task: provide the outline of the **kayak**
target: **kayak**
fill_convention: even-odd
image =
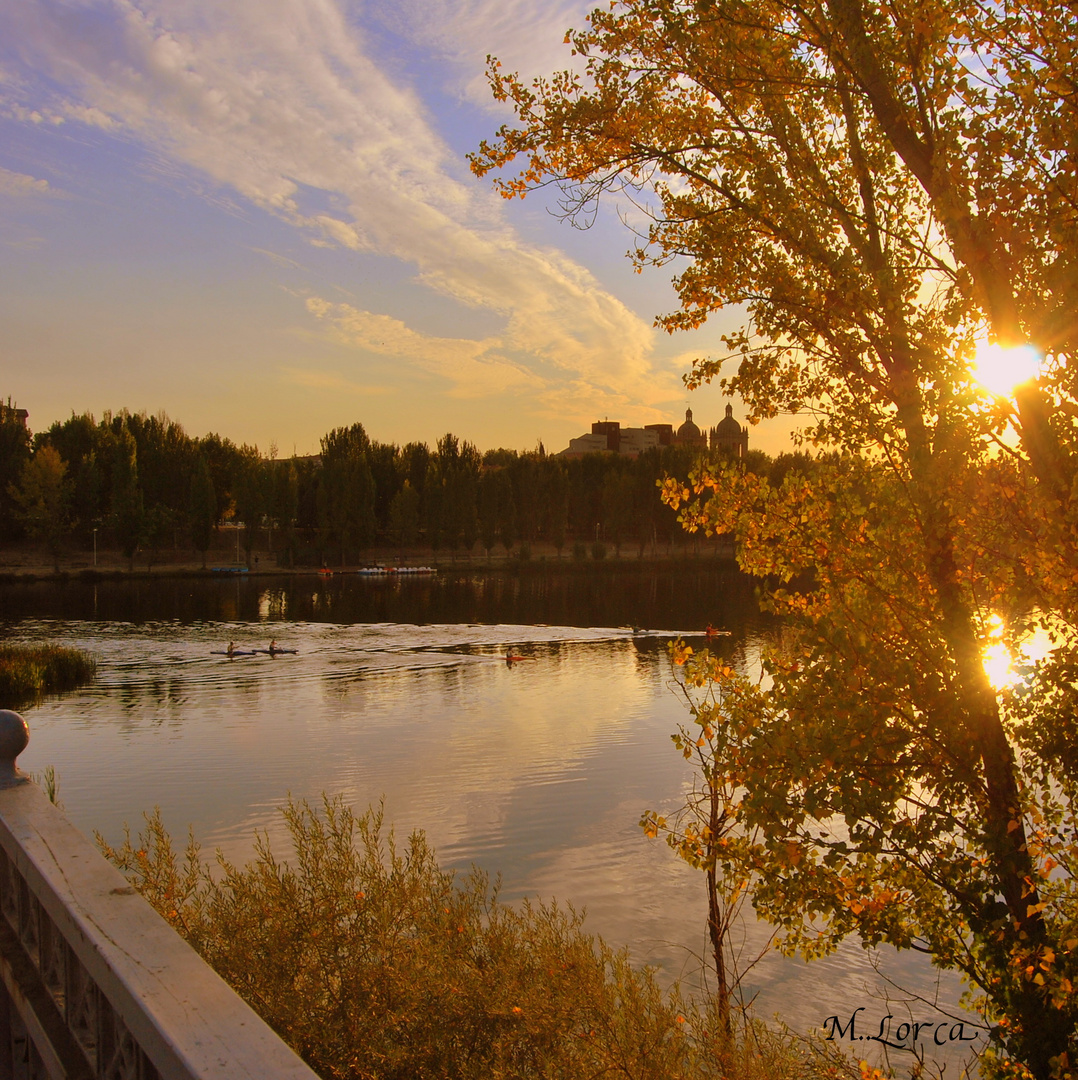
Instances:
[[[261,650],[233,650],[230,657],[245,656],[255,656]],[[227,650],[212,650],[211,655],[223,655],[228,656],[230,655]]]
[[[292,654],[297,654],[298,650],[285,648],[277,648],[273,649],[261,649],[253,650],[257,653],[261,653],[269,655]]]

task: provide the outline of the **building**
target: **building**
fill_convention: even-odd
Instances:
[[[607,452],[635,457],[644,450],[662,445],[659,433],[651,428],[622,428],[620,422],[607,420],[593,423],[591,433],[570,440],[570,445],[557,456],[579,456],[586,453]],[[662,428],[670,425],[657,425]]]
[[[619,421],[605,420],[593,422],[591,432],[570,440],[569,446],[555,456],[578,457],[588,453],[610,453],[633,457],[649,449],[671,446],[685,446],[707,451],[709,442],[708,437],[694,422],[691,409],[687,409],[684,423],[675,431],[672,424],[663,423],[646,425],[641,428],[622,427]],[[722,450],[741,460],[747,450],[747,432],[732,416],[732,407],[728,405],[725,419],[716,427],[711,429],[711,448]]]
[[[678,429],[673,439],[674,445],[681,445],[701,448],[706,450],[708,446],[707,437],[693,421],[691,408],[687,408],[685,421]]]
[[[732,417],[732,405],[727,404],[725,417],[717,426],[711,429],[710,436],[710,446],[712,451],[721,453],[738,461],[743,461],[748,450],[748,436],[747,427],[743,427]]]
[[[28,419],[28,411],[13,406],[10,397],[7,403],[0,401],[0,423],[9,423],[13,422],[19,424],[23,427],[27,427]]]

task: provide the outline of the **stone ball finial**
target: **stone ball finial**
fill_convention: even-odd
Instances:
[[[16,782],[24,779],[18,775],[15,764],[16,759],[28,745],[29,739],[28,725],[23,717],[14,711],[0,709],[0,786]]]

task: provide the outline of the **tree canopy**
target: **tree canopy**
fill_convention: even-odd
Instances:
[[[1074,775],[1076,517],[1073,499],[1075,290],[1078,283],[1074,15],[1064,5],[937,0],[916,3],[616,0],[565,38],[583,69],[525,83],[490,61],[492,88],[518,115],[471,158],[477,174],[511,165],[518,170],[495,181],[508,198],[556,181],[566,214],[590,216],[606,192],[634,201],[648,216],[630,255],[639,266],[674,264],[680,307],[656,320],[669,331],[695,327],[729,304],[745,311],[744,328],[727,336],[729,356],[698,361],[688,382],[715,379],[744,398],[754,419],[784,411],[806,413],[805,438],[839,453],[807,476],[791,472],[779,487],[760,477],[706,467],[665,489],[687,528],[736,533],[742,566],[772,582],[771,605],[789,615],[791,630],[766,658],[766,683],[752,686],[709,657],[680,656],[690,687],[713,689],[696,707],[705,740],[720,732],[721,770],[745,790],[738,810],[746,839],[711,854],[754,876],[756,907],[785,930],[787,946],[818,953],[846,934],[928,951],[939,965],[960,967],[980,993],[997,1045],[1039,1077],[1070,1075],[1078,1062],[1078,913]],[[970,371],[977,345],[987,340],[1038,347],[1043,373],[1008,402],[982,391]],[[1016,689],[997,690],[983,667],[985,645],[999,632],[1013,648],[1038,624],[1054,644]]]

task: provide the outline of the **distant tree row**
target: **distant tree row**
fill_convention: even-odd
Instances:
[[[418,441],[402,446],[370,440],[361,423],[332,430],[321,439],[320,456],[281,459],[214,434],[195,439],[164,414],[107,413],[99,422],[88,414],[74,416],[32,436],[10,407],[0,412],[0,540],[33,539],[45,545],[57,561],[67,540],[89,547],[96,530],[100,544],[120,549],[131,561],[140,549],[151,559],[159,549],[191,547],[205,558],[221,523],[240,525],[248,565],[259,529],[267,532],[269,545],[285,563],[353,560],[375,544],[404,550],[420,545],[437,551],[468,552],[546,542],[560,553],[567,544],[603,542],[616,546],[669,544],[679,530],[675,513],[660,501],[656,482],[666,475],[685,477],[697,451],[684,447],[657,447],[633,459],[609,453],[566,458],[499,448],[482,453],[471,443],[447,433],[433,449]],[[752,450],[744,467],[779,478],[792,467],[805,467],[795,454],[774,459]]]

